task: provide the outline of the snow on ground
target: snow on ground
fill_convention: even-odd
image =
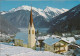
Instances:
[[[51,52],[45,51],[39,51],[33,50],[29,48],[21,47],[17,46],[13,46],[2,44],[0,42],[0,56],[62,56],[64,55],[56,54]]]
[[[42,51],[38,51],[34,52],[33,53],[31,52],[18,54],[19,55],[12,55],[15,56],[61,56],[63,55],[55,54],[54,54],[50,52],[44,51],[46,52]]]

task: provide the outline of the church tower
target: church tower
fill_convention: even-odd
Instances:
[[[35,35],[35,30],[33,22],[32,12],[32,8],[31,6],[30,18],[30,20],[28,28],[28,47],[34,49],[36,48],[36,44],[35,46],[36,42]]]

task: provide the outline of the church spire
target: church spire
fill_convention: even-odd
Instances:
[[[32,5],[31,7],[30,18],[30,25],[31,27],[33,22],[32,11]]]

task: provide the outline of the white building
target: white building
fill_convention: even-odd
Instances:
[[[28,37],[27,34],[23,33],[19,33],[20,36],[18,36],[18,39],[16,35],[15,41],[15,45],[18,46],[16,45],[26,47],[30,48],[35,49],[36,45],[35,32],[34,24],[33,24],[32,11],[32,7],[31,9],[30,16],[30,20],[28,28]],[[27,38],[28,38],[28,39],[27,40]],[[28,42],[27,43],[27,41],[28,41]]]

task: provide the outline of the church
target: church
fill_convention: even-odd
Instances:
[[[28,33],[27,34],[25,33],[20,32],[16,34],[16,36],[14,42],[15,46],[20,46],[30,48],[35,49],[36,48],[36,44],[35,33],[35,28],[33,22],[32,12],[32,8],[31,6],[30,19],[30,20],[28,28]]]

